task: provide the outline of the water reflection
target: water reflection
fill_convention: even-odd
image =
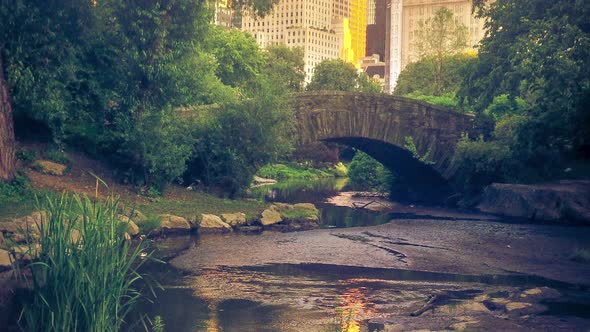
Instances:
[[[350,189],[347,178],[327,178],[314,181],[290,181],[278,183],[270,186],[264,186],[251,189],[250,196],[262,200],[269,202],[300,203],[312,202],[321,210],[321,228],[342,228],[379,225],[388,222],[390,219],[389,214],[372,211],[364,209],[352,209],[348,207],[338,206],[326,203],[327,198],[337,195],[341,191]]]

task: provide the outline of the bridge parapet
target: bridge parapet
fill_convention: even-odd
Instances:
[[[405,137],[409,136],[413,138],[419,154],[423,155],[430,150],[431,159],[435,163],[432,167],[447,180],[456,172],[450,164],[456,145],[464,132],[472,136],[477,134],[473,124],[474,116],[460,113],[438,106],[406,98],[388,95],[352,92],[320,91],[296,94],[293,102],[296,116],[300,145],[320,140],[331,140],[341,138],[361,138],[381,141],[403,148],[405,144]]]

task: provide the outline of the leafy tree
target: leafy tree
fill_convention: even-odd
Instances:
[[[289,153],[291,149],[292,126],[293,121],[288,99],[284,89],[263,76],[254,97],[226,105],[220,110],[200,115],[194,129],[193,134],[196,140],[185,178],[191,182],[198,177],[211,187],[216,186],[220,187],[231,196],[239,195],[247,188],[258,168]]]
[[[348,91],[375,92],[380,91],[380,86],[365,75],[363,72],[360,76],[355,67],[350,63],[345,62],[339,59],[327,59],[316,65],[314,69],[314,74],[311,81],[307,86],[308,91],[330,90],[339,91]]]
[[[296,92],[301,91],[305,77],[304,64],[304,51],[301,47],[290,48],[283,44],[279,44],[277,45],[273,45],[266,48],[267,54],[267,70],[271,80],[279,84],[284,84],[288,90]]]
[[[436,94],[440,94],[443,92],[444,78],[444,61],[447,56],[455,54],[464,49],[467,45],[468,30],[466,26],[454,18],[453,12],[446,8],[441,8],[435,12],[434,17],[428,19],[419,21],[417,30],[415,32],[415,46],[421,59],[427,58],[431,59],[434,65],[434,81],[436,88]]]
[[[407,65],[400,74],[393,94],[401,96],[409,94],[431,96],[450,94],[456,94],[461,86],[466,69],[474,62],[477,61],[477,56],[472,53],[459,53],[457,54],[445,56],[443,60],[444,65],[442,75],[443,81],[440,87],[433,78],[433,73],[436,71],[434,65],[437,60],[433,57],[427,57]]]
[[[379,162],[365,153],[357,150],[348,168],[348,175],[352,183],[364,190],[376,190],[387,191],[391,177],[391,173]]]
[[[544,169],[543,177],[557,176],[564,165],[558,161],[573,158],[589,150],[590,142],[590,113],[586,110],[590,96],[590,2],[577,0],[573,1],[561,0],[548,2],[540,0],[498,0],[479,7],[478,13],[487,19],[487,34],[481,43],[478,62],[471,67],[460,92],[462,101],[481,113],[499,96],[506,95],[510,101],[520,97],[525,103],[525,121],[520,121],[513,132],[515,137],[510,147],[515,152],[510,155],[524,165],[547,165],[549,159],[553,167]]]
[[[217,60],[216,74],[225,85],[246,89],[256,82],[265,64],[264,56],[254,38],[249,34],[233,29],[229,30],[214,26],[211,36],[208,47]]]

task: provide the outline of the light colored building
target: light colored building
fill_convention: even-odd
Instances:
[[[366,73],[369,77],[379,83],[383,90],[385,83],[384,75],[385,71],[385,63],[380,60],[380,56],[377,54],[373,54],[373,55],[361,58],[360,61],[360,67],[362,71]]]
[[[484,35],[484,20],[475,17],[472,13],[472,0],[388,0],[387,8],[386,57],[386,92],[393,92],[397,79],[407,64],[420,60],[415,44],[415,35],[421,21],[425,21],[433,16],[440,8],[446,8],[453,12],[456,19],[467,27],[469,34],[467,50],[475,48]]]
[[[313,68],[324,59],[335,59],[340,57],[341,38],[332,27],[333,0],[281,0],[270,13],[261,18],[247,13],[242,17],[242,30],[249,32],[253,35],[260,46],[264,48],[271,45],[284,44],[290,47],[301,47],[304,51],[304,57],[306,77],[308,83],[313,75]]]
[[[214,7],[213,16],[213,23],[217,25],[222,26],[226,28],[232,28],[234,23],[234,11],[230,5],[229,0],[215,0],[213,3]]]

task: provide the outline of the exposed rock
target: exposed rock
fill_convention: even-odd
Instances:
[[[253,183],[254,185],[269,184],[273,184],[277,183],[277,181],[273,179],[269,179],[260,177],[258,176],[254,176],[253,179]]]
[[[33,163],[33,168],[41,173],[52,175],[60,176],[64,175],[67,169],[67,166],[54,162],[46,160],[38,160]]]
[[[182,217],[169,214],[163,214],[159,216],[161,220],[160,227],[155,231],[166,233],[189,232],[191,228],[189,223],[186,219]]]
[[[480,321],[474,318],[475,317],[465,316],[459,316],[454,318],[460,322],[458,322],[451,325],[450,324],[450,329],[453,330],[458,330],[460,331],[473,328],[473,325],[477,325]]]
[[[0,250],[0,271],[2,271],[7,270],[11,268],[11,261],[9,252],[5,250],[1,249]]]
[[[133,222],[129,217],[122,215],[118,215],[117,219],[122,222],[127,224],[127,228],[126,231],[129,235],[134,236],[138,235],[140,232],[140,230],[136,223]]]
[[[199,231],[202,232],[216,232],[231,231],[232,227],[227,223],[223,221],[220,217],[212,214],[202,214],[201,219]]]
[[[70,235],[70,239],[72,242],[73,243],[78,243],[82,239],[82,235],[80,231],[76,229],[72,229]]]
[[[11,252],[15,254],[13,256],[16,260],[20,260],[29,261],[33,259],[38,257],[41,248],[39,244],[35,244],[37,245],[24,245],[16,246],[11,248]]]
[[[560,292],[554,289],[547,287],[538,287],[536,288],[528,289],[523,292],[520,296],[522,298],[533,299],[537,301],[545,299],[553,299],[558,298],[561,296]]]
[[[146,216],[138,210],[133,208],[127,207],[123,209],[123,213],[122,214],[127,217],[133,221],[137,224],[146,219]]]
[[[12,233],[16,232],[20,230],[20,227],[18,223],[14,221],[10,221],[12,222],[0,222],[0,232],[11,233]]]
[[[280,222],[283,220],[280,213],[277,211],[271,206],[272,207],[263,211],[260,219],[260,223],[264,226],[267,226],[275,224]]]
[[[5,247],[5,240],[2,232],[0,230],[0,248],[3,247]]]
[[[300,208],[304,209],[313,210],[317,211],[317,209],[315,205],[311,203],[298,203],[293,205],[294,208]]]
[[[510,311],[519,310],[531,307],[532,305],[531,303],[521,302],[511,302],[506,304],[506,310],[510,312]]]
[[[230,226],[235,227],[241,226],[246,224],[246,215],[243,213],[240,212],[236,213],[231,213],[221,214],[221,217],[225,223],[229,224]]]
[[[19,231],[20,232],[13,233],[10,238],[13,244],[14,243],[20,244],[26,242],[26,238],[24,234],[23,233]]]
[[[516,315],[520,316],[532,314],[537,314],[542,312],[546,310],[546,307],[542,305],[537,303],[517,302],[510,302],[505,305],[506,312],[512,315]]]
[[[481,201],[477,207],[480,211],[515,217],[519,217],[537,220],[549,221],[564,220],[577,222],[590,223],[590,181],[565,181],[534,185],[506,184],[495,183],[485,188]]]

